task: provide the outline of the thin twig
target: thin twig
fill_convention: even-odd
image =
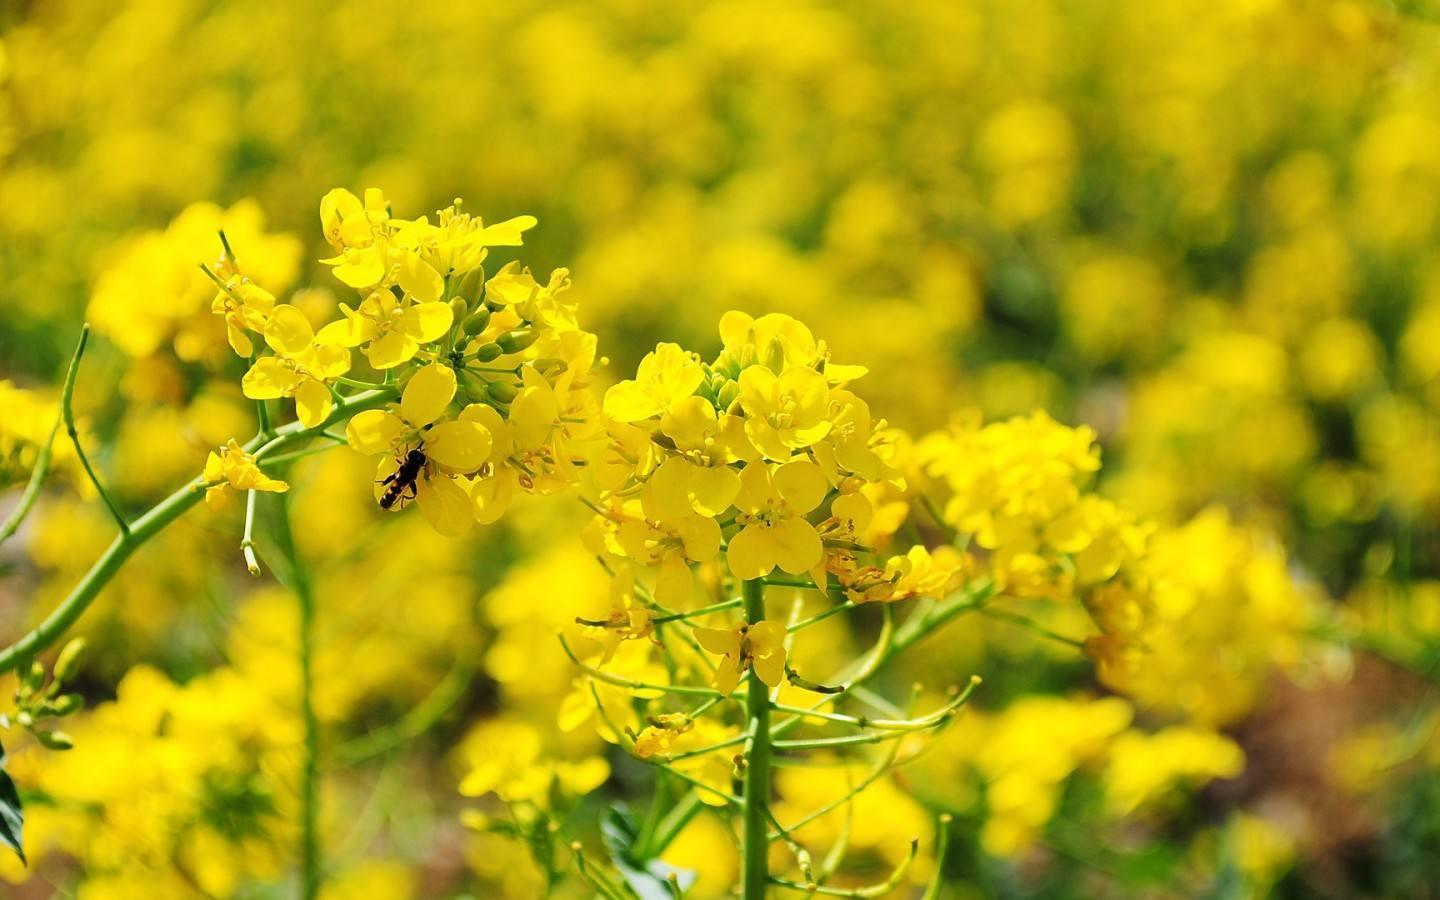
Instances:
[[[85,453],[74,421],[73,408],[73,394],[76,377],[82,356],[88,341],[89,327],[88,323],[82,326],[81,336],[71,361],[62,392],[62,414],[66,429],[80,461],[87,475],[118,525],[123,535],[129,533],[131,527],[113,499],[102,484]]]

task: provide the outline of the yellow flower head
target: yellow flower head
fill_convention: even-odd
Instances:
[[[285,482],[266,475],[259,467],[255,457],[243,450],[235,440],[231,439],[218,453],[209,452],[202,477],[207,484],[205,502],[212,510],[221,508],[227,500],[226,487],[241,491],[254,490],[281,493],[288,491],[290,487]]]
[[[761,621],[748,626],[743,624],[732,630],[698,627],[694,629],[695,638],[705,650],[724,656],[714,675],[714,687],[727,696],[734,690],[744,672],[752,668],[759,679],[771,687],[777,687],[784,678],[786,657],[784,643],[786,632],[784,625],[773,621]]]
[[[799,460],[776,466],[761,462],[750,463],[741,471],[741,485],[735,504],[740,511],[737,521],[743,527],[730,541],[727,554],[730,569],[737,579],[747,580],[763,577],[778,567],[791,574],[804,574],[822,560],[823,546],[817,529],[804,517],[821,503],[830,488],[819,467],[811,462]]]

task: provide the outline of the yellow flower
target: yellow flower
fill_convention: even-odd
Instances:
[[[795,450],[807,447],[826,436],[832,427],[827,417],[829,388],[826,378],[814,369],[796,366],[787,367],[778,375],[763,366],[753,366],[742,370],[739,379],[742,406],[746,414],[745,431],[756,447],[772,460],[783,461],[790,459]]]
[[[634,739],[634,754],[642,759],[667,755],[678,739],[694,727],[694,719],[680,712],[649,717],[649,723]]]
[[[453,325],[453,312],[449,304],[438,302],[417,302],[397,300],[391,291],[383,289],[371,292],[356,310],[342,302],[340,309],[344,318],[325,325],[315,338],[321,344],[350,348],[368,344],[364,351],[372,367],[379,370],[392,369],[412,360],[422,346],[443,337]]]
[[[263,332],[268,319],[275,307],[275,297],[248,279],[236,277],[232,279],[225,290],[218,291],[212,303],[212,313],[224,317],[228,342],[234,351],[241,357],[248,357],[254,354],[254,345],[246,331]]]
[[[341,187],[330,191],[322,197],[320,205],[320,216],[325,239],[336,248],[346,247],[367,246],[373,241],[376,228],[389,220],[388,206],[382,192],[374,187],[366,189],[364,203],[351,192]]]
[[[592,637],[602,645],[601,666],[610,662],[620,644],[626,640],[648,638],[653,635],[652,612],[639,602],[635,592],[635,574],[633,568],[626,566],[616,573],[612,581],[609,596],[609,610],[604,620],[576,619],[582,624],[591,626],[586,635]]]
[[[241,448],[233,438],[219,453],[212,451],[208,454],[202,477],[207,484],[205,502],[213,510],[221,508],[227,499],[225,487],[246,491],[253,490],[281,493],[288,491],[289,487],[285,482],[266,475],[258,466],[255,457]]]
[[[705,377],[704,369],[695,354],[681,348],[678,344],[662,343],[642,360],[638,367],[636,379],[623,381],[611,387],[606,393],[603,407],[606,415],[618,422],[625,423],[637,422],[663,414],[673,403],[691,395],[700,387]]]
[[[784,641],[787,631],[782,624],[772,621],[760,621],[750,625],[741,625],[731,630],[696,627],[693,634],[704,649],[723,656],[714,676],[714,687],[727,696],[735,689],[743,673],[752,668],[761,681],[771,687],[779,686],[785,675],[785,654]]]
[[[729,567],[737,579],[748,580],[763,577],[778,567],[790,574],[804,574],[822,560],[823,548],[818,532],[804,517],[821,503],[830,487],[819,467],[809,461],[796,461],[777,466],[759,462],[748,464],[741,473],[741,487],[735,503],[741,512],[736,521],[744,527],[729,541],[728,554]]]
[[[329,415],[333,402],[329,382],[349,371],[351,361],[349,352],[344,348],[317,343],[308,320],[298,308],[284,304],[274,307],[265,323],[264,334],[267,343],[277,355],[258,358],[242,379],[242,390],[247,398],[261,400],[294,397],[297,417],[305,427],[315,427]]]
[[[461,477],[478,471],[489,459],[493,442],[490,430],[483,423],[487,407],[470,405],[453,421],[439,421],[446,413],[458,387],[453,369],[434,363],[414,373],[402,394],[398,414],[390,410],[365,410],[350,419],[346,431],[347,441],[354,450],[367,455],[392,454],[393,458],[380,461],[376,494],[384,507],[397,509],[400,504],[387,505],[382,498],[392,491],[400,491],[399,498],[414,496],[427,520],[441,533],[452,536],[465,532],[474,519],[468,484],[457,483]],[[412,471],[406,462],[418,452],[420,466]]]

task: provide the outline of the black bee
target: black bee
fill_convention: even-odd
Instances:
[[[387,511],[399,501],[415,499],[417,490],[417,480],[428,461],[422,445],[411,450],[401,459],[396,471],[388,476],[380,483],[386,486],[385,490],[379,501],[379,506]]]

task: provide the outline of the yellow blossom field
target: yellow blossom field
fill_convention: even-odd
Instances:
[[[1440,881],[1440,7],[1427,0],[1000,0],[465,3],[20,0],[0,9],[0,897],[89,900],[711,900],[715,898],[1432,898]]]

